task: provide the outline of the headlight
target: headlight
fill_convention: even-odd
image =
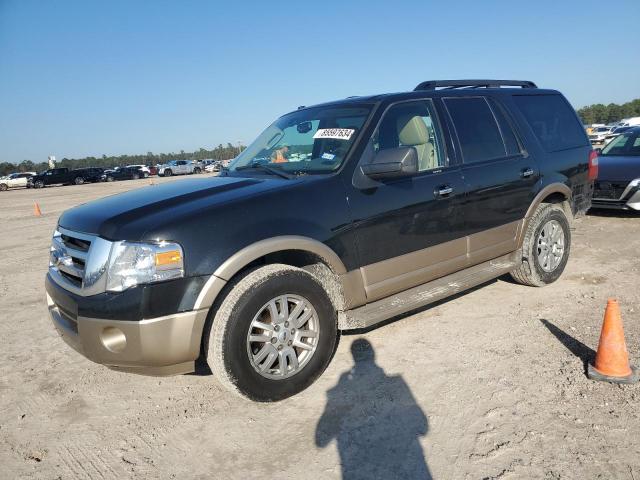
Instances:
[[[108,266],[107,285],[107,291],[122,291],[139,284],[158,282],[184,276],[183,250],[177,243],[161,242],[156,244],[146,243],[137,243],[121,241],[113,244]]]

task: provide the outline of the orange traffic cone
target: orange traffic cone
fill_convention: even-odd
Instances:
[[[616,383],[635,383],[640,379],[637,370],[629,364],[628,354],[625,341],[622,321],[618,302],[614,299],[609,299],[607,305],[595,360],[594,365],[588,364],[588,377],[594,380],[606,381]]]
[[[37,202],[34,202],[34,215],[37,216],[42,216],[42,213],[39,206]]]

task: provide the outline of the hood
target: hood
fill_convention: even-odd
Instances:
[[[640,156],[612,156],[602,155],[598,157],[598,181],[629,181],[640,177]]]
[[[180,218],[200,214],[235,200],[296,183],[296,180],[228,177],[215,177],[174,181],[160,185],[149,186],[90,202],[71,209],[63,213],[59,220],[59,226],[74,231],[98,235],[109,240],[141,240],[145,238],[145,233],[159,225],[170,223],[179,224]]]

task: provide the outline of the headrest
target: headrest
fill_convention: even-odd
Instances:
[[[428,129],[421,117],[416,115],[406,115],[398,117],[397,121],[398,135],[400,143],[405,146],[412,146],[425,144],[429,142],[429,134]]]

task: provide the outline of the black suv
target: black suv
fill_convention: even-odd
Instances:
[[[559,91],[540,89],[529,81],[465,80],[423,82],[412,92],[350,98],[296,110],[277,119],[217,178],[190,179],[136,190],[75,207],[61,215],[53,240],[46,284],[48,304],[55,326],[68,343],[91,360],[119,370],[162,375],[193,371],[198,360],[206,361],[217,378],[228,388],[257,401],[279,400],[301,391],[312,383],[329,364],[341,330],[360,329],[423,306],[509,272],[518,283],[541,287],[558,279],[569,257],[572,218],[589,209],[598,160],[574,110]]]

